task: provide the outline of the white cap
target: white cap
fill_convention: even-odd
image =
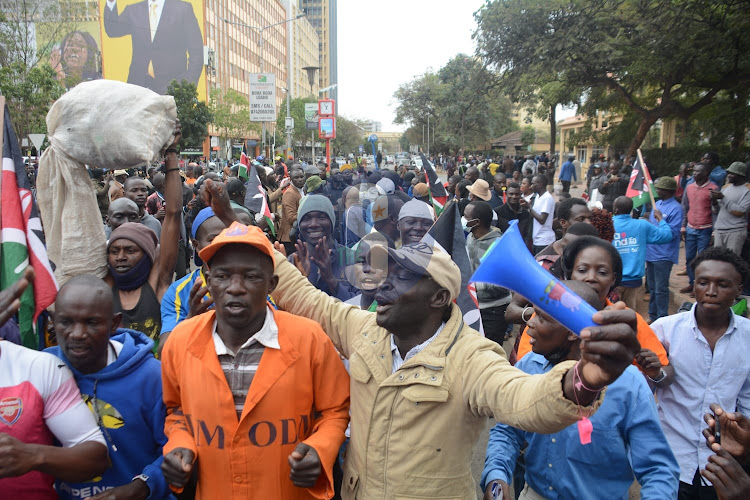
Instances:
[[[412,217],[426,219],[434,221],[434,213],[429,205],[422,201],[413,199],[403,205],[399,213],[399,221],[407,217]]]
[[[380,194],[391,195],[395,193],[395,185],[392,180],[386,178],[382,178],[384,179],[379,180],[376,185],[377,189]]]

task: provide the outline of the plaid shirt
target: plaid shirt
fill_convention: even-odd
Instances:
[[[214,321],[213,332],[214,346],[222,369],[233,397],[238,420],[241,418],[247,394],[264,352],[266,348],[280,349],[278,341],[278,328],[273,318],[273,312],[267,307],[265,320],[262,328],[246,341],[240,348],[237,353],[233,353],[224,343],[217,332],[217,323]]]

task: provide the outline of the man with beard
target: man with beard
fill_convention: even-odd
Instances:
[[[178,491],[195,479],[196,499],[233,498],[272,498],[295,499],[330,498],[334,493],[332,469],[347,426],[348,396],[346,371],[329,339],[315,322],[273,309],[265,300],[279,280],[274,273],[273,248],[260,228],[235,222],[199,252],[209,267],[208,288],[215,302],[215,309],[185,321],[176,327],[163,351],[164,400],[167,406],[165,458],[162,469],[169,484]],[[225,204],[223,218],[232,211]]]
[[[38,352],[0,339],[0,437],[0,491],[4,498],[39,500],[58,499],[53,487],[54,479],[81,481],[105,472],[107,460],[107,447],[93,417],[82,400],[70,370],[51,354]],[[4,325],[19,310],[21,296],[33,280],[33,269],[29,265],[18,281],[0,293],[0,326]]]
[[[101,476],[85,481],[58,481],[56,487],[61,499],[90,498],[100,500],[111,498],[144,499],[166,499],[171,494],[160,469],[163,459],[161,450],[166,441],[164,433],[165,406],[162,399],[161,366],[152,354],[153,342],[140,332],[118,328],[122,314],[114,312],[111,292],[105,281],[90,275],[80,275],[70,279],[60,290],[55,301],[54,325],[58,346],[46,350],[62,360],[72,371],[83,399],[88,405],[105,437],[110,450],[109,466]]]

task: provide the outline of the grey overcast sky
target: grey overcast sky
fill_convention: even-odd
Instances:
[[[354,0],[338,0],[338,94],[337,113],[352,118],[370,119],[382,122],[383,131],[405,130],[404,126],[394,125],[395,111],[394,93],[400,85],[431,69],[436,71],[457,53],[473,54],[475,47],[471,37],[476,25],[472,14],[483,4],[483,0],[380,0],[376,1]]]

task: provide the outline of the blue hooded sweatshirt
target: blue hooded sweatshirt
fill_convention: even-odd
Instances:
[[[165,411],[162,395],[161,365],[152,354],[153,341],[141,332],[120,328],[110,339],[122,343],[123,347],[116,360],[97,373],[83,375],[73,367],[58,345],[45,350],[61,358],[72,371],[83,398],[96,417],[97,413],[92,410],[95,400],[100,418],[99,424],[108,444],[111,465],[103,475],[85,483],[71,483],[56,481],[55,486],[61,499],[80,499],[95,495],[107,489],[129,484],[135,476],[142,474],[148,476],[147,484],[150,490],[149,499],[171,498],[169,489],[160,467],[163,460],[162,449],[167,440],[164,433]]]

